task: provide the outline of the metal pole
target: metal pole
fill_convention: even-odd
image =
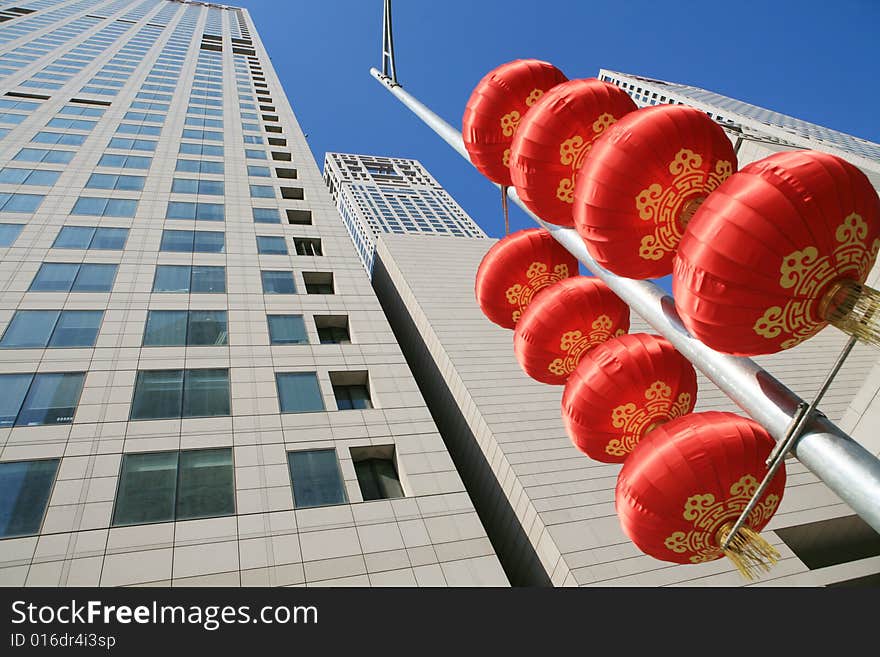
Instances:
[[[671,296],[653,283],[619,277],[601,267],[592,257],[576,231],[548,224],[528,210],[511,187],[508,192],[510,198],[612,290],[661,335],[665,337],[692,363],[746,412],[766,428],[777,441],[782,440],[802,399],[750,359],[733,357],[714,351],[689,334],[678,316]],[[825,417],[817,415],[811,419],[792,449],[795,456],[871,526],[880,533],[880,461]],[[375,68],[371,68],[371,75],[469,162],[460,132]]]

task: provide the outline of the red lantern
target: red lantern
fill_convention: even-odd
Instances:
[[[695,214],[680,245],[674,266],[673,292],[678,313],[691,333],[710,347],[730,354],[751,355],[772,353],[795,346],[820,331],[829,321],[845,331],[880,345],[878,325],[880,294],[862,286],[880,248],[880,199],[865,175],[854,166],[833,155],[814,151],[795,151],[776,154],[751,164],[735,174],[710,195]]]
[[[462,137],[471,161],[480,172],[492,181],[505,186],[512,184],[508,167],[511,143],[515,132],[523,116],[546,91],[568,79],[558,68],[546,62],[533,59],[521,59],[504,64],[485,75],[472,93],[465,109],[462,124]]]
[[[515,232],[496,243],[485,255],[477,271],[475,287],[475,294],[481,309],[488,319],[505,328],[513,328],[535,294],[549,285],[578,274],[578,261],[545,230],[536,228]]]
[[[582,357],[594,347],[616,336],[625,334],[629,328],[629,307],[602,282],[592,277],[575,276],[556,283],[542,291],[533,301],[517,323],[514,335],[514,349],[516,357],[524,371],[535,380],[549,384],[563,385]]]
[[[660,560],[682,564],[707,562],[727,555],[746,576],[778,559],[778,552],[758,535],[776,511],[783,496],[785,481],[784,467],[780,468],[726,551],[721,545],[767,472],[765,462],[775,443],[765,429],[753,421],[730,413],[707,412],[687,415],[660,426],[645,437],[625,462],[619,474],[616,489],[616,508],[623,530],[642,551]]]
[[[624,91],[613,85],[591,78],[570,81],[558,85],[543,95],[524,118],[515,134],[511,148],[510,168],[511,178],[521,200],[536,214],[547,222],[565,226],[573,226],[572,209],[576,179],[579,171],[595,142],[607,128],[626,114],[636,109],[636,105]]]
[[[660,105],[629,113],[608,129],[603,138],[597,141],[578,176],[573,211],[575,225],[592,256],[605,268],[621,276],[638,279],[662,277],[671,273],[674,254],[688,221],[704,199],[736,170],[736,156],[731,143],[721,127],[703,112],[686,106]]]
[[[622,463],[634,449],[643,436],[661,424],[690,413],[696,401],[697,381],[694,368],[665,338],[646,334],[629,334],[608,341],[587,353],[569,378],[562,399],[562,415],[569,437],[578,449],[593,459],[608,463]]]

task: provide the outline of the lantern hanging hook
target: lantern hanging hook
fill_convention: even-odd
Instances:
[[[773,479],[788,453],[792,448],[816,410],[819,403],[824,396],[858,340],[857,336],[852,336],[845,345],[832,368],[829,372],[818,391],[809,405],[803,402],[799,403],[785,436],[776,445],[765,462],[768,467],[768,471],[746,506],[743,510],[722,542],[721,547],[723,551],[727,549],[743,527],[749,515],[755,507]]]

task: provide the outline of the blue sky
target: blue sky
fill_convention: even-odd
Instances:
[[[458,128],[469,93],[483,75],[497,65],[516,58],[532,57],[550,60],[571,78],[595,76],[601,67],[699,86],[874,141],[880,141],[877,112],[880,101],[878,84],[880,0],[706,2],[622,0],[506,0],[397,0],[394,4],[395,45],[399,78],[404,87]],[[320,167],[326,150],[418,158],[482,227],[492,236],[504,234],[497,191],[368,75],[369,67],[380,65],[382,0],[237,0],[251,12]],[[515,206],[511,215],[513,230],[533,225]]]

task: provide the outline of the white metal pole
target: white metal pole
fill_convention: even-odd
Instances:
[[[730,356],[714,351],[689,334],[676,312],[672,297],[652,282],[623,278],[605,270],[592,258],[577,231],[545,223],[522,203],[511,187],[508,191],[509,197],[594,274],[603,281],[642,318],[669,341],[704,374],[754,419],[765,427],[776,440],[782,440],[802,399],[750,359]],[[792,449],[793,454],[872,527],[880,533],[880,461],[825,417],[816,413]],[[461,133],[376,68],[371,68],[371,75],[470,163]]]

